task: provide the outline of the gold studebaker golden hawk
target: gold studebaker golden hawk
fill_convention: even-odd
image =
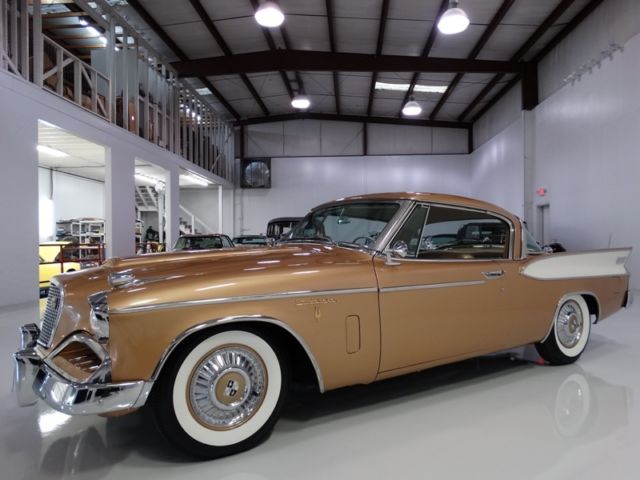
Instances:
[[[586,348],[592,323],[601,321],[629,303],[628,248],[565,254],[548,254],[541,249],[517,216],[493,205],[468,198],[438,194],[392,193],[357,196],[333,201],[313,209],[279,245],[263,248],[167,253],[107,261],[102,267],[54,277],[42,322],[21,327],[21,350],[14,355],[17,394],[20,405],[34,404],[39,398],[55,409],[68,414],[121,415],[145,406],[151,409],[160,431],[174,444],[196,457],[213,458],[250,448],[268,436],[277,419],[290,381],[310,381],[321,391],[376,381],[526,344],[534,344],[542,358],[551,364],[573,363]]]

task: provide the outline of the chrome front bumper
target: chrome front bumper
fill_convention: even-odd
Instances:
[[[82,383],[66,378],[57,372],[43,359],[35,348],[39,333],[38,328],[34,323],[20,327],[21,349],[13,354],[14,362],[14,386],[19,406],[27,406],[36,403],[39,397],[54,409],[69,415],[103,414],[141,407],[145,403],[154,382],[137,381],[118,383]]]

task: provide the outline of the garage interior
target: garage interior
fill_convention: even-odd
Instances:
[[[519,216],[542,245],[559,243],[570,252],[626,247],[635,249],[626,265],[633,291],[640,289],[640,227],[632,206],[640,204],[640,163],[636,157],[640,112],[640,3],[635,0],[278,0],[285,22],[272,28],[259,25],[255,15],[266,3],[260,0],[0,0],[0,187],[0,219],[4,225],[0,264],[0,350],[6,359],[17,347],[17,327],[40,317],[37,246],[61,240],[61,224],[78,220],[100,225],[79,244],[99,243],[102,260],[170,249],[181,234],[263,235],[273,217],[302,217],[316,205],[347,196],[384,192],[439,192],[486,200]],[[602,478],[638,478],[636,456],[640,443],[639,311],[636,304],[593,327],[586,353],[575,365],[544,368],[530,346],[366,385],[345,388],[321,394],[303,389],[293,391],[271,438],[253,450],[211,462],[196,462],[182,457],[156,434],[143,411],[123,417],[67,416],[43,404],[19,409],[11,392],[12,363],[0,364],[1,462],[7,478],[196,478],[206,474],[222,478],[357,477],[386,478],[397,474],[487,478]],[[438,25],[452,6],[463,9],[470,23],[460,33],[444,34]],[[158,232],[158,241],[145,242],[147,229]],[[259,169],[257,184],[248,176],[252,168]]]

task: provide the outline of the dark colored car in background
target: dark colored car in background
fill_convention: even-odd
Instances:
[[[241,235],[233,239],[233,243],[237,246],[252,247],[262,247],[268,245],[268,241],[266,237],[262,235]]]
[[[234,244],[228,236],[223,234],[190,234],[188,235],[181,235],[176,242],[173,249],[175,251],[202,250],[228,248],[235,248]]]
[[[288,233],[298,222],[302,220],[302,217],[278,217],[280,218],[275,218],[269,221],[267,227],[267,238],[276,240],[280,238],[284,235]]]

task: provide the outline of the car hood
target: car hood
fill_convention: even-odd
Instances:
[[[65,303],[74,298],[86,304],[86,297],[94,292],[107,290],[110,311],[115,313],[175,303],[207,301],[218,299],[229,299],[285,293],[325,291],[375,287],[376,283],[370,253],[324,244],[291,244],[273,247],[245,249],[230,249],[153,254],[124,259],[116,258],[108,260],[103,266],[71,275],[63,275],[58,277],[65,291]],[[132,282],[112,289],[108,283],[108,276],[113,273],[125,273],[133,276]]]

